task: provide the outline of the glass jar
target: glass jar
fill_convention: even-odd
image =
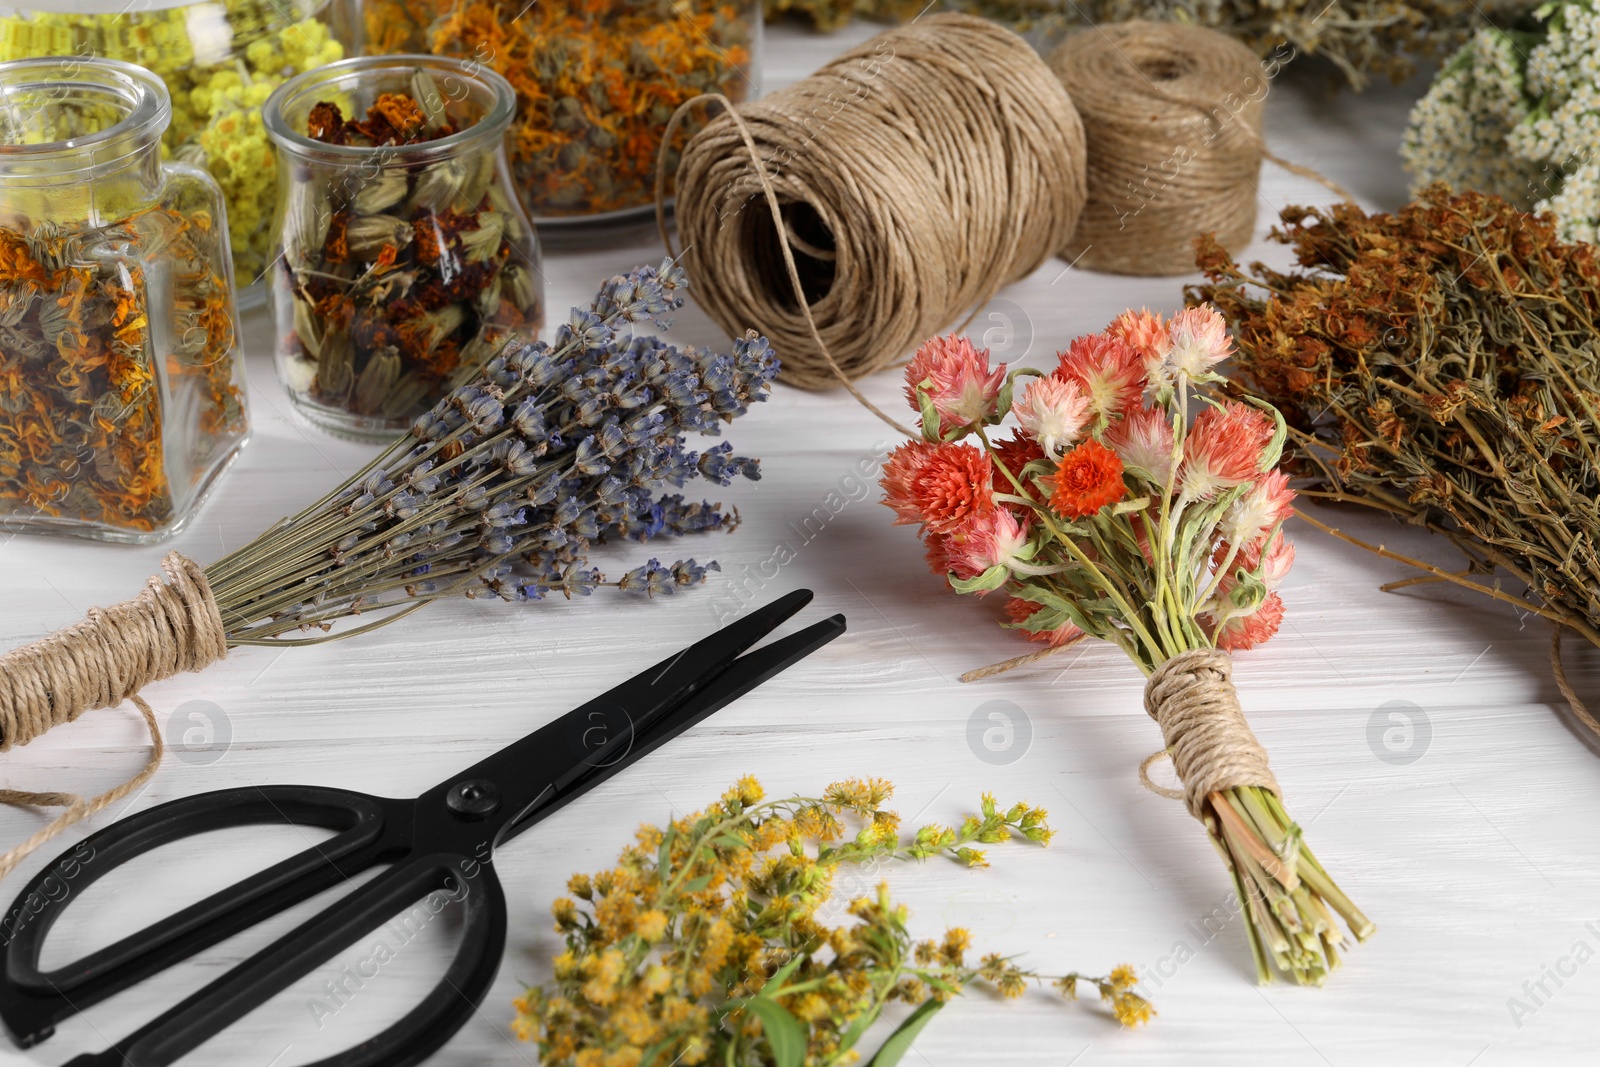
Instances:
[[[0,0],[0,60],[55,56],[116,59],[138,64],[162,77],[169,89],[174,115],[164,139],[165,154],[207,167],[225,191],[236,278],[246,307],[264,302],[265,284],[256,285],[266,268],[276,159],[260,120],[260,107],[275,88],[292,75],[345,57],[347,44],[359,30],[355,0],[217,0],[199,3],[173,0]]]
[[[160,160],[160,141],[172,115],[162,80],[139,67],[111,60],[57,58],[0,63],[0,527],[139,543],[159,540],[181,528],[248,436],[238,324],[222,194],[215,180],[196,165]]]
[[[362,0],[367,53],[426,52],[467,58],[504,75],[516,89],[518,110],[508,143],[513,175],[544,240],[574,243],[597,228],[653,219],[657,157],[665,127],[680,103],[705,93],[719,93],[736,102],[757,96],[762,7],[757,0],[559,0],[529,4],[524,0]],[[710,117],[702,110],[685,123],[684,140]],[[677,162],[669,157],[669,175]]]
[[[298,410],[324,429],[359,438],[393,438],[448,391],[456,380],[474,372],[512,336],[535,337],[543,323],[543,275],[536,233],[511,185],[504,144],[514,112],[514,92],[502,77],[454,59],[418,55],[350,59],[298,76],[275,92],[264,110],[265,127],[278,147],[281,179],[274,231],[278,236],[269,294],[276,327],[279,374]],[[380,131],[394,143],[374,143]]]

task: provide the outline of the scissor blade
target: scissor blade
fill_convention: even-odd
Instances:
[[[533,808],[507,828],[500,841],[509,840],[628,767],[843,634],[847,628],[844,615],[835,615],[802,631],[744,655],[727,670],[675,708],[661,715],[649,728],[635,732],[626,740],[627,748],[597,762],[576,768]]]
[[[462,782],[493,781],[498,794],[494,813],[483,817],[504,822],[530,806],[573,772],[599,763],[597,755],[618,739],[633,737],[720,675],[744,652],[809,603],[813,595],[809,590],[796,590],[755,611],[620,684],[424,794],[419,800],[426,808]]]

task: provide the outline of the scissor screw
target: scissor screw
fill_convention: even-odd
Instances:
[[[447,794],[446,805],[456,815],[469,819],[478,819],[488,816],[499,808],[501,801],[499,789],[492,781],[480,779],[460,782],[454,785]]]

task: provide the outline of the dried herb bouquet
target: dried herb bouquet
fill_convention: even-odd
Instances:
[[[1103,332],[1075,339],[1050,371],[994,366],[964,338],[937,338],[924,345],[906,370],[907,398],[922,416],[922,439],[900,446],[885,465],[882,483],[898,523],[918,525],[931,568],[961,595],[1005,591],[1011,625],[1055,648],[1088,634],[1117,645],[1146,677],[1144,707],[1159,725],[1183,791],[1160,790],[1140,771],[1150,788],[1184,799],[1191,814],[1202,822],[1235,881],[1260,982],[1280,971],[1301,983],[1320,984],[1339,962],[1340,915],[1360,940],[1374,929],[1316,860],[1284,806],[1266,755],[1247,724],[1232,681],[1231,651],[1251,648],[1275,635],[1285,608],[1276,589],[1294,561],[1282,530],[1294,496],[1277,464],[1287,428],[1271,406],[1213,402],[1195,391],[1223,380],[1213,368],[1230,353],[1224,322],[1212,308],[1184,311],[1170,322],[1147,312],[1123,314]],[[1002,440],[995,428],[1013,414],[1019,427]]]
[[[676,348],[652,333],[628,331],[629,324],[655,321],[683,304],[684,274],[669,262],[609,280],[589,307],[575,309],[552,343],[514,342],[419,419],[412,430],[329,495],[206,568],[174,552],[164,562],[168,581],[152,578],[139,598],[91,614],[74,626],[0,657],[0,745],[21,744],[87,710],[133,699],[150,725],[156,748],[140,780],[154,770],[162,749],[151,710],[136,694],[148,683],[208,665],[240,645],[299,645],[359,634],[394,621],[440,598],[461,595],[518,601],[587,594],[602,583],[660,594],[703,579],[706,567],[690,558],[665,567],[654,558],[609,584],[588,559],[592,546],[614,541],[651,539],[732,526],[737,516],[663,489],[703,477],[719,484],[760,476],[757,460],[733,455],[728,443],[695,452],[685,434],[712,434],[764,397],[778,365],[765,339],[749,334],[725,353]],[[115,791],[88,803],[71,796],[52,833],[121,795]],[[13,802],[62,803],[61,794],[38,794]],[[335,623],[355,617],[372,620],[332,633]],[[16,850],[0,862],[0,875],[21,857]]]
[[[1283,274],[1256,263],[1246,270],[1213,242],[1202,246],[1200,262],[1210,281],[1190,295],[1213,302],[1231,320],[1240,350],[1234,361],[1239,387],[1280,407],[1290,424],[1290,454],[1313,483],[1301,492],[1315,499],[1362,504],[1447,537],[1468,559],[1458,573],[1365,545],[1428,572],[1422,579],[1449,580],[1557,623],[1552,660],[1565,695],[1591,729],[1600,730],[1566,685],[1558,654],[1562,627],[1600,647],[1600,254],[1593,245],[1560,241],[1550,218],[1526,214],[1496,196],[1435,186],[1396,213],[1370,215],[1351,205],[1286,209],[1274,239],[1293,247],[1301,270]],[[1516,596],[1488,576],[1507,574],[1526,591]]]

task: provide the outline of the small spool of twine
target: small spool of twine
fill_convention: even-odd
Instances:
[[[1191,814],[1204,821],[1211,793],[1249,785],[1266,788],[1281,798],[1282,793],[1268,763],[1267,754],[1248,726],[1231,679],[1231,656],[1220,649],[1199,649],[1181,653],[1162,663],[1147,680],[1144,696],[1145,709],[1161,728],[1166,748],[1146,759],[1139,768],[1140,780],[1151,790],[1165,796],[1183,799]],[[1181,793],[1155,784],[1148,775],[1150,765],[1169,754],[1183,789]]]
[[[139,596],[109,608],[91,608],[83,620],[35,642],[0,655],[0,752],[32,741],[54,727],[74,721],[85,711],[132,702],[142,714],[152,739],[152,750],[142,771],[115,788],[88,800],[72,794],[0,789],[0,804],[60,807],[68,809],[22,844],[0,856],[0,878],[14,868],[24,857],[73,824],[100,811],[138,788],[156,772],[164,747],[152,709],[137,693],[147,685],[185,671],[196,671],[226,656],[228,646],[224,624],[200,564],[174,551],[162,561],[167,580],[152,576]]]
[[[1084,29],[1066,38],[1048,59],[1081,114],[1087,136],[1089,197],[1076,232],[1060,246],[1066,260],[1097,271],[1144,276],[1185,274],[1195,271],[1194,238],[1211,231],[1229,252],[1245,247],[1254,235],[1259,171],[1265,152],[1261,131],[1270,77],[1260,61],[1244,44],[1219,32],[1196,26],[1136,20]]]
[[[769,338],[782,360],[781,378],[793,386],[820,391],[897,364],[912,348],[984,305],[1003,286],[1034,271],[1063,246],[1076,226],[1086,196],[1084,131],[1066,89],[1024,40],[994,23],[961,14],[937,14],[889,31],[847,52],[799,83],[719,115],[686,145],[676,175],[676,219],[697,302],[734,337],[753,327]]]

